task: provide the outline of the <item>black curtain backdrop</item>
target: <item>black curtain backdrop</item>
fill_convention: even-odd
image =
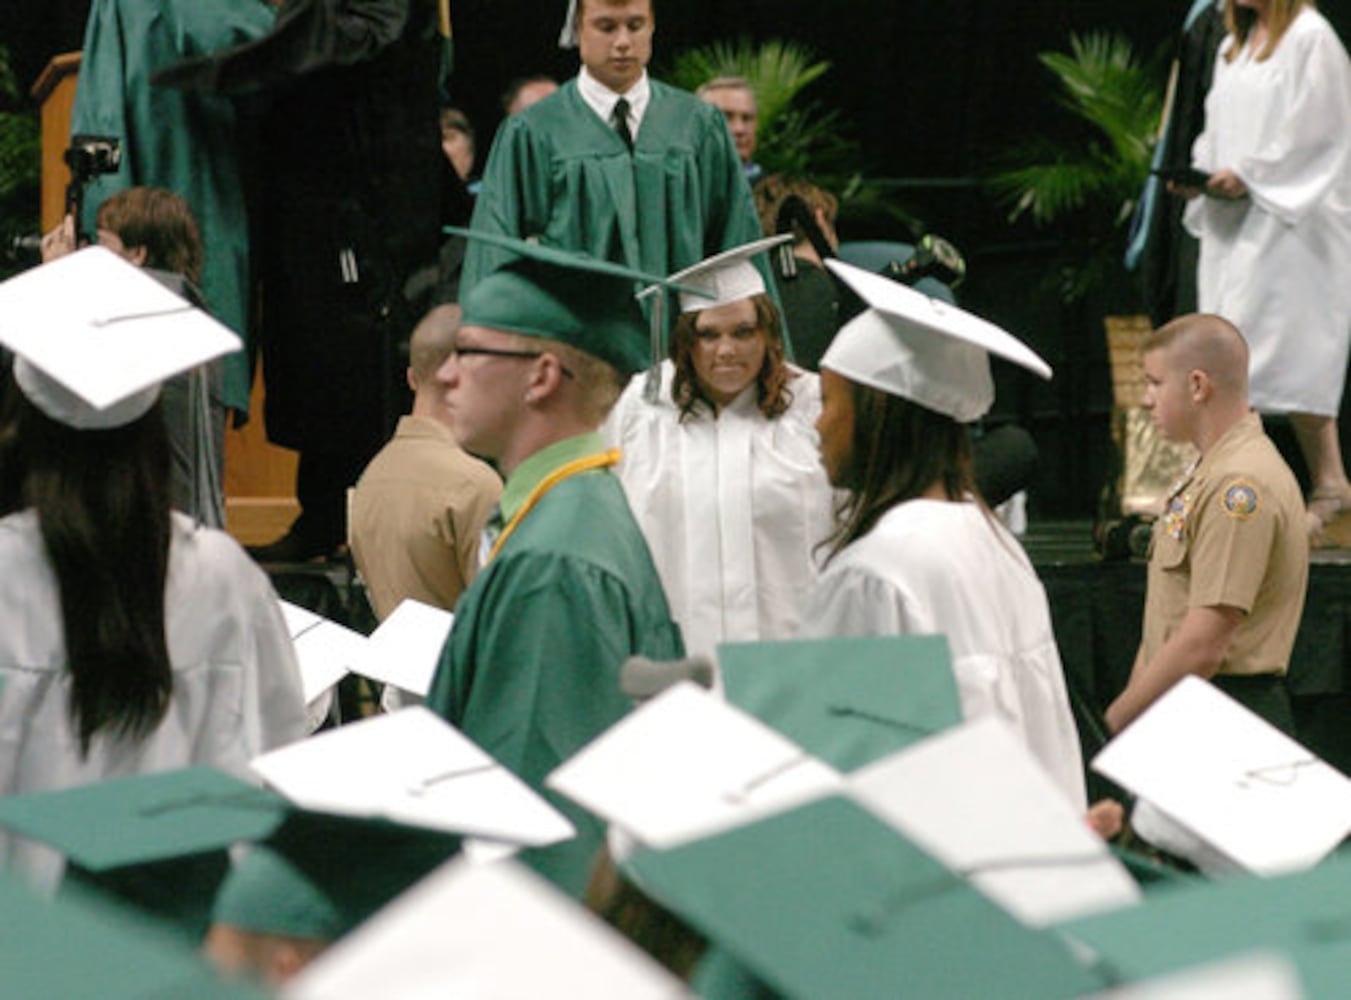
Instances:
[[[998,152],[1023,137],[1040,134],[1072,139],[1082,134],[1055,101],[1052,78],[1036,59],[1038,51],[1066,48],[1070,31],[1112,30],[1126,34],[1145,55],[1170,45],[1191,0],[1012,0],[850,0],[828,5],[818,0],[748,0],[735,4],[704,0],[656,0],[658,29],[653,67],[656,72],[679,50],[723,38],[788,39],[811,45],[833,68],[807,91],[812,98],[840,111],[864,151],[858,168],[868,177],[890,179],[888,191],[929,229],[950,237],[967,254],[969,271],[961,302],[1027,339],[1057,370],[1049,385],[1001,367],[996,373],[999,390],[993,422],[1015,420],[1032,429],[1042,454],[1041,473],[1031,501],[1034,516],[1089,517],[1112,464],[1109,430],[1111,393],[1102,316],[1141,310],[1132,279],[1123,272],[1077,304],[1066,306],[1053,289],[1055,264],[1074,232],[1012,224],[979,185]],[[563,79],[576,72],[576,55],[556,49],[565,0],[450,0],[455,30],[454,99],[477,125],[481,165],[500,117],[499,98],[513,77],[544,72]],[[11,48],[21,83],[29,84],[52,54],[80,47],[88,0],[11,0],[0,5],[0,40]],[[854,218],[843,237],[908,239],[894,223]],[[1345,38],[1351,36],[1351,0],[1320,5]]]

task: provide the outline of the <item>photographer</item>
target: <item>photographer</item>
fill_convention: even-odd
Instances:
[[[222,481],[226,406],[223,397],[224,372],[221,360],[169,380],[164,387],[162,396],[172,458],[171,504],[210,527],[224,526]],[[95,241],[137,266],[145,268],[185,298],[194,299],[203,268],[203,243],[199,227],[186,202],[172,191],[151,187],[132,187],[112,195],[97,208]],[[42,236],[42,258],[44,263],[73,252],[78,246],[74,216],[67,215],[61,226]]]

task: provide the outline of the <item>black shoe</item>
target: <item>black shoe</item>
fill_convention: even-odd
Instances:
[[[293,526],[287,533],[272,543],[260,546],[245,546],[246,551],[255,561],[266,564],[289,563],[324,562],[340,560],[346,557],[347,547],[341,540],[335,542],[316,538],[295,530]]]

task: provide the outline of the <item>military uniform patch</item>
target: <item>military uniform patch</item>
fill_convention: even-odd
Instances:
[[[1242,519],[1246,519],[1255,513],[1258,507],[1258,497],[1255,487],[1247,481],[1239,480],[1230,485],[1225,492],[1222,500],[1223,508],[1228,516]]]
[[[1175,540],[1182,541],[1186,523],[1192,504],[1192,498],[1187,494],[1183,493],[1172,497],[1162,518],[1164,531]]]

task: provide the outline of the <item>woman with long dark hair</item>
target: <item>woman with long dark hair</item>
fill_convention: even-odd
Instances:
[[[652,400],[647,375],[637,375],[611,414],[605,431],[624,453],[618,471],[633,512],[643,530],[689,653],[711,654],[719,642],[790,638],[797,628],[802,602],[817,574],[816,546],[829,530],[833,495],[817,460],[814,421],[821,405],[817,377],[786,362],[780,315],[749,258],[773,240],[753,243],[717,256],[671,278],[682,286],[707,290],[707,297],[682,292],[671,336],[670,359],[659,366],[660,386]]]
[[[967,424],[985,414],[994,398],[988,353],[993,351],[1048,378],[1051,369],[1019,341],[985,321],[869,272],[835,261],[827,262],[871,307],[842,328],[822,359],[821,460],[832,483],[849,494],[839,513],[826,567],[806,605],[800,635],[812,637],[938,633],[946,636],[965,719],[995,715],[1017,731],[1074,805],[1086,805],[1081,754],[1044,590],[1020,545],[989,511],[975,489]]]
[[[156,382],[99,409],[44,369],[21,356],[16,359],[0,440],[0,622],[0,794],[59,789],[117,776],[205,763],[243,774],[252,756],[305,735],[305,713],[294,652],[270,582],[231,538],[170,510],[168,446]],[[86,270],[92,253],[96,269],[111,267],[114,283],[146,282],[152,293],[187,306],[132,267],[97,247],[44,267]],[[0,834],[0,862],[51,877],[59,868],[46,850]],[[116,316],[102,321],[110,339],[133,327]],[[170,337],[192,337],[177,321],[156,315]],[[43,362],[59,369],[65,360]],[[184,368],[206,358],[181,361]]]

